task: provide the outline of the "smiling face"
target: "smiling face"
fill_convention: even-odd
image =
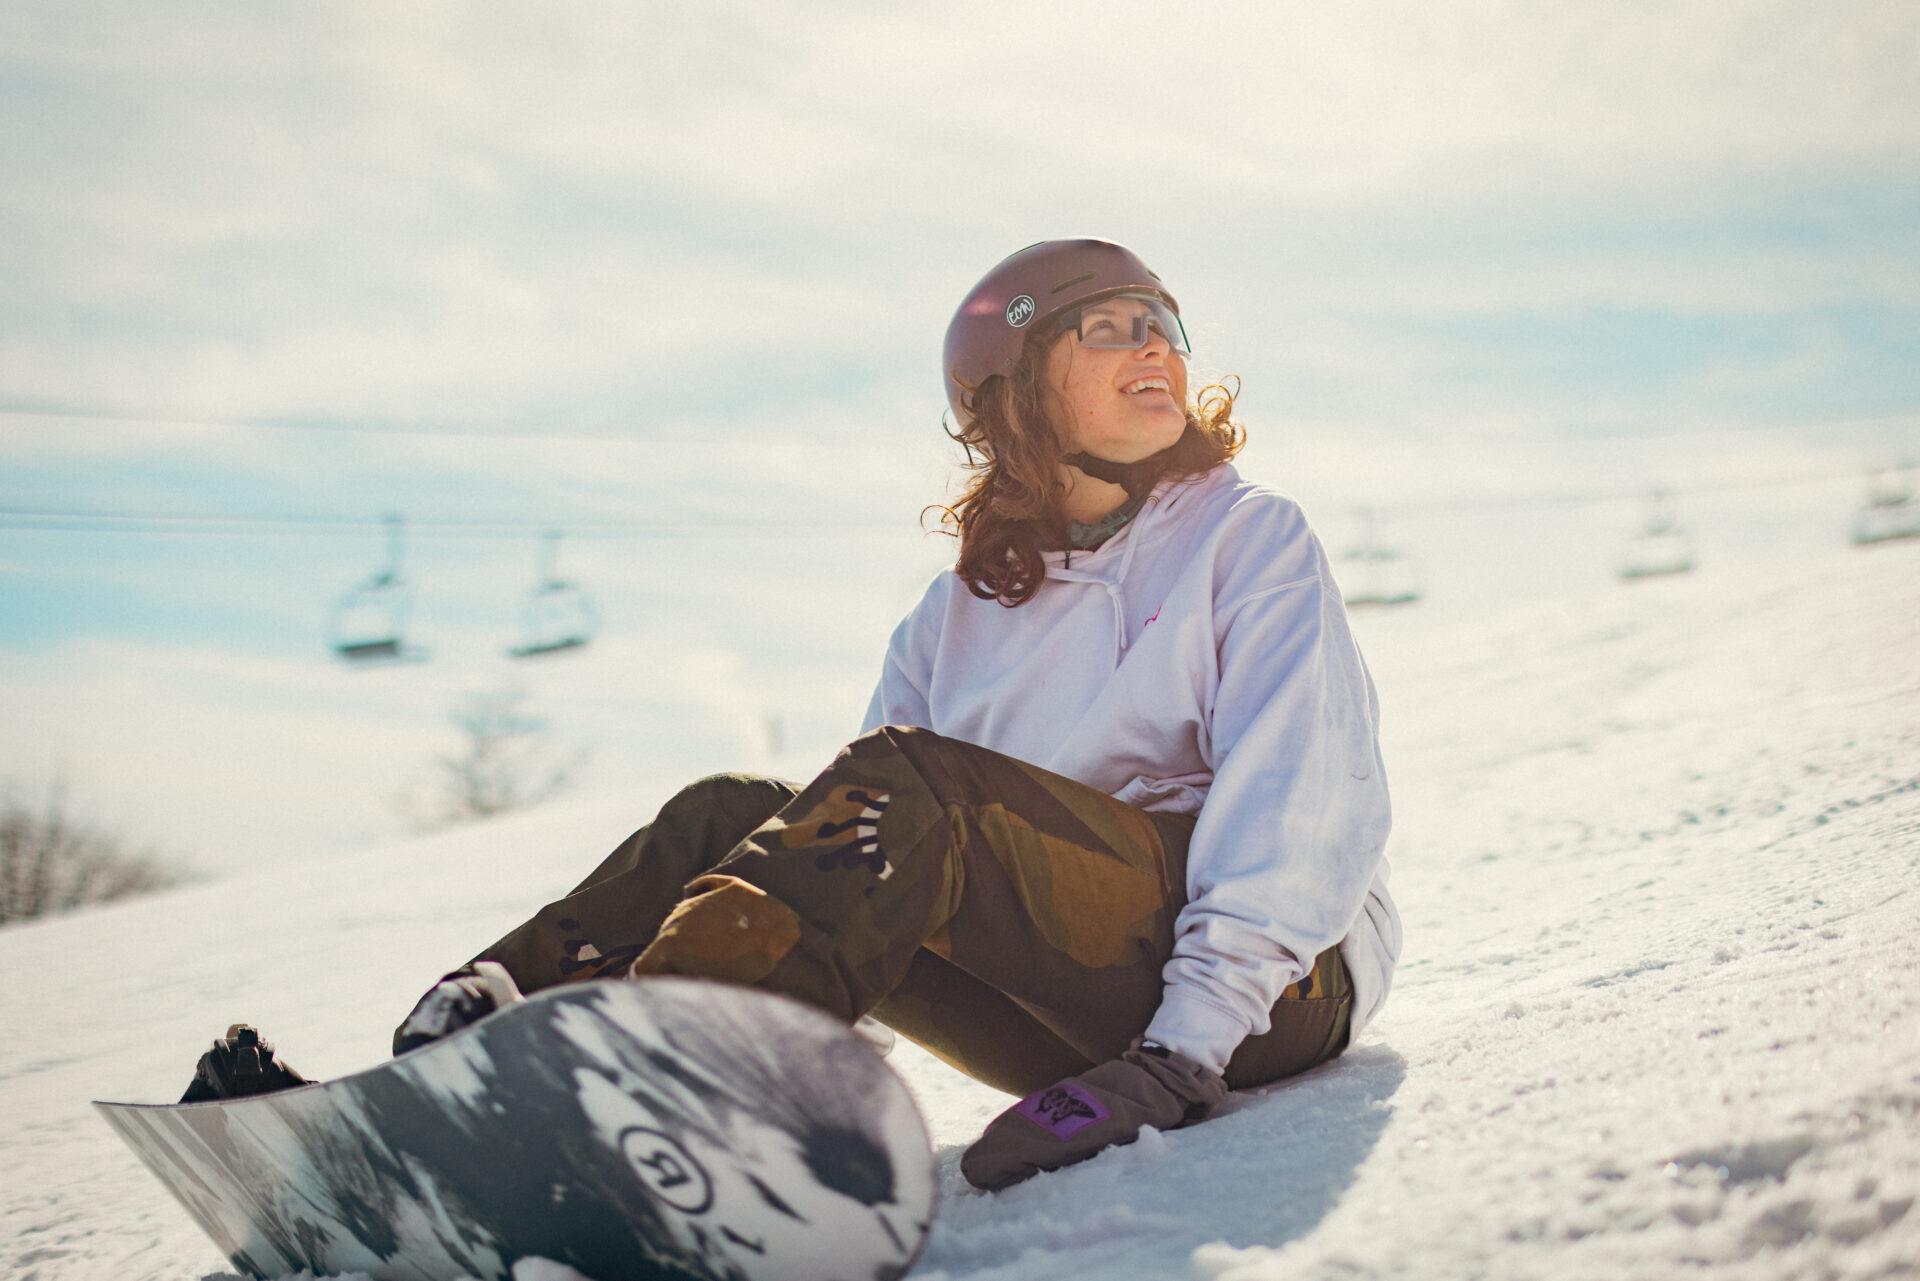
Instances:
[[[1112,335],[1132,333],[1135,318],[1148,312],[1147,304],[1136,298],[1118,297],[1082,308],[1080,328],[1057,338],[1047,356],[1046,379],[1057,399],[1060,420],[1056,424],[1065,453],[1085,452],[1107,461],[1136,462],[1176,443],[1185,429],[1186,362],[1157,328],[1150,328],[1143,344],[1135,348],[1086,346],[1079,335],[1096,342],[1112,340]]]

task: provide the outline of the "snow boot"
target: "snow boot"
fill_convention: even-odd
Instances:
[[[475,961],[448,974],[424,994],[394,1034],[392,1046],[395,1057],[442,1038],[524,998],[506,968],[497,962]]]
[[[310,1083],[300,1073],[275,1058],[272,1046],[261,1039],[256,1029],[244,1024],[231,1025],[225,1037],[216,1040],[212,1048],[199,1058],[194,1076],[180,1101],[186,1103],[237,1098],[282,1090]]]

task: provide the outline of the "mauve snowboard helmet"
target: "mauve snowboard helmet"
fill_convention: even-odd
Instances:
[[[964,428],[971,420],[965,399],[990,376],[1011,374],[1027,335],[1065,311],[1117,293],[1140,293],[1159,297],[1178,316],[1179,306],[1154,272],[1130,250],[1106,240],[1080,238],[1042,241],[1019,251],[999,263],[970,291],[951,320],[944,342],[944,381],[957,428]]]

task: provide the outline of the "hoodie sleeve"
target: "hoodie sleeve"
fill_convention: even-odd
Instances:
[[[862,735],[887,724],[932,729],[932,717],[926,692],[930,685],[933,655],[937,647],[941,609],[936,598],[943,597],[941,580],[936,580],[918,605],[898,625],[890,638],[881,674],[861,726]]]
[[[1269,1011],[1283,989],[1300,978],[1319,953],[1343,939],[1361,910],[1381,861],[1390,823],[1389,801],[1377,739],[1375,693],[1318,544],[1308,536],[1306,575],[1283,585],[1254,590],[1220,615],[1216,630],[1220,671],[1211,713],[1210,757],[1215,776],[1192,837],[1188,866],[1189,903],[1179,915],[1163,1000],[1146,1035],[1219,1071],[1243,1038],[1269,1029]]]

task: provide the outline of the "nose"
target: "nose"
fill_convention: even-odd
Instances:
[[[1144,356],[1157,354],[1166,355],[1172,352],[1170,340],[1154,326],[1147,325],[1145,341],[1135,349],[1135,356]]]

